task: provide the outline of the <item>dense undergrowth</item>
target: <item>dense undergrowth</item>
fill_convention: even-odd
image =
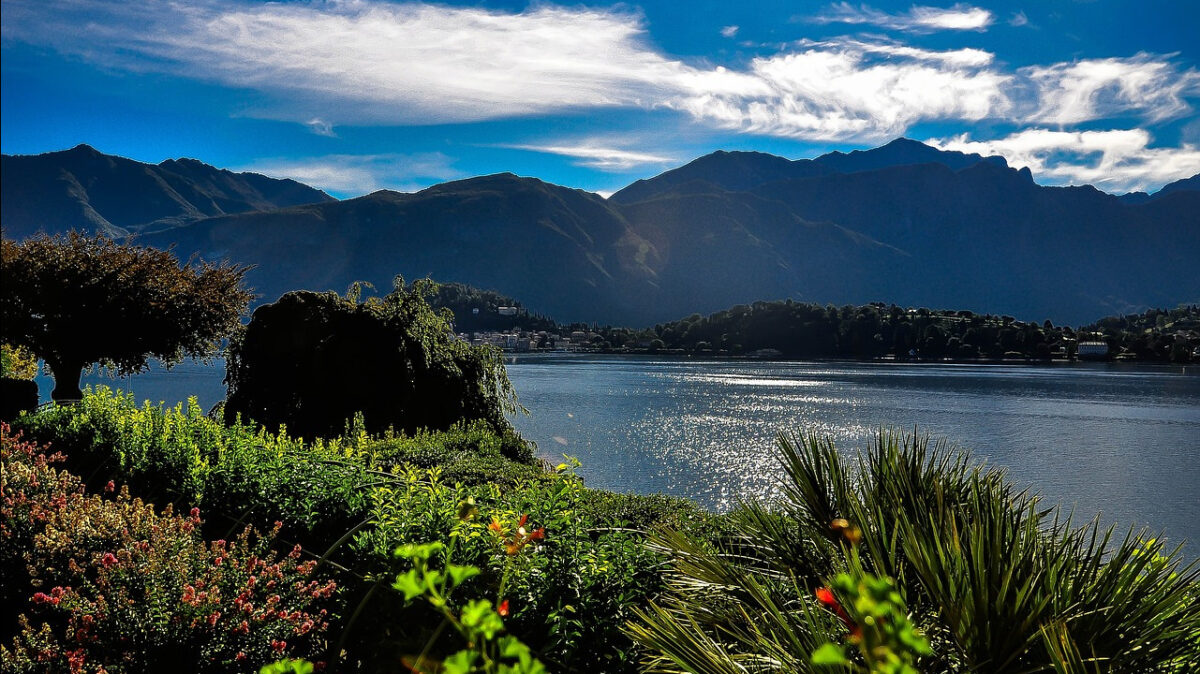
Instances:
[[[164,410],[100,388],[75,406],[50,407],[16,422],[21,432],[67,456],[54,480],[77,511],[75,528],[94,517],[163,522],[154,536],[127,525],[109,525],[103,545],[54,538],[66,553],[13,528],[9,504],[5,512],[5,553],[7,614],[2,644],[34,663],[37,639],[70,640],[85,613],[136,642],[166,623],[214,663],[255,664],[274,654],[295,654],[342,671],[409,671],[414,665],[472,653],[477,666],[491,656],[478,635],[507,630],[510,664],[524,646],[551,672],[802,672],[806,671],[939,672],[1191,672],[1200,666],[1200,575],[1142,531],[1117,538],[1091,523],[1077,528],[1011,485],[999,471],[976,466],[956,450],[884,433],[856,461],[811,436],[783,443],[784,497],[776,504],[747,504],[727,515],[711,515],[680,499],[615,494],[586,488],[570,463],[544,466],[524,440],[475,424],[432,433],[369,435],[353,425],[339,438],[310,442],[210,420],[195,404]],[[221,611],[211,631],[183,599],[193,576],[212,568],[215,557],[271,560],[267,544],[318,583],[319,596],[288,610],[321,617],[301,635],[286,639],[281,624],[249,622],[247,635]],[[152,606],[157,622],[126,621],[106,612],[83,613],[96,593],[111,594],[106,551],[123,564],[146,541],[156,562],[128,568],[126,583],[140,582],[133,606]],[[80,581],[51,580],[29,554],[75,557]],[[6,505],[18,472],[33,469],[5,454]],[[83,598],[48,607],[49,588],[68,585]],[[242,595],[247,578],[231,575],[218,601]],[[155,576],[147,570],[178,558],[183,571]],[[145,500],[104,493],[110,480]],[[111,664],[106,671],[139,671],[128,658]]]
[[[714,526],[705,512],[679,499],[614,494],[587,489],[567,464],[552,469],[535,459],[531,447],[515,435],[499,435],[482,424],[460,425],[446,431],[372,436],[352,426],[342,437],[310,443],[237,425],[228,426],[205,416],[195,403],[165,410],[101,388],[73,406],[49,407],[16,423],[30,437],[67,455],[66,467],[95,488],[113,478],[147,501],[205,513],[204,535],[223,538],[247,525],[270,530],[279,522],[278,540],[286,546],[299,543],[339,583],[324,659],[346,670],[397,671],[404,657],[421,651],[439,626],[427,609],[407,605],[389,586],[404,563],[391,555],[398,546],[457,538],[454,563],[473,564],[484,571],[461,591],[494,595],[508,557],[487,532],[492,521],[513,530],[521,518],[545,532],[545,538],[525,555],[504,589],[510,608],[507,622],[555,671],[634,671],[640,651],[622,631],[633,610],[662,589],[661,561],[644,543],[644,531],[666,525],[697,532]],[[461,502],[475,502],[479,517],[466,524],[457,517]]]

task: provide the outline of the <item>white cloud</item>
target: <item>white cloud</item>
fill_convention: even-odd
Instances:
[[[796,46],[838,51],[853,50],[868,54],[876,54],[920,61],[939,62],[948,66],[969,67],[981,67],[990,65],[996,60],[993,53],[974,48],[966,48],[940,51],[920,48],[889,41],[870,41],[845,37],[834,40],[817,41],[803,40],[796,42]]]
[[[763,92],[749,96],[714,93],[676,98],[672,105],[710,123],[726,128],[764,134],[826,140],[847,139],[879,140],[899,135],[917,121],[939,119],[977,120],[1005,115],[1010,105],[1003,91],[1010,77],[977,66],[991,61],[984,52],[943,54],[933,59],[934,52],[915,50],[905,55],[903,47],[848,45],[838,48],[815,48],[754,59],[749,73],[765,87]],[[898,58],[876,59],[872,55],[881,51]]]
[[[919,33],[925,33],[943,30],[964,30],[983,31],[993,22],[991,11],[961,3],[945,8],[913,5],[907,13],[892,14],[864,5],[855,6],[848,2],[839,2],[830,6],[827,11],[807,20],[821,24],[840,23],[862,25],[871,25],[889,29]]]
[[[1192,110],[1184,97],[1200,93],[1200,78],[1194,70],[1180,71],[1174,64],[1155,55],[1140,53],[1132,57],[1082,60],[1074,62],[1024,68],[1020,73],[1035,86],[1038,98],[1032,120],[1056,124],[1075,124],[1132,112],[1139,113],[1151,122],[1180,117]]]
[[[586,141],[573,143],[538,145],[534,144],[520,145],[504,145],[508,148],[532,151],[576,158],[576,165],[608,171],[625,171],[639,166],[668,164],[678,160],[674,156],[633,151],[610,147],[602,143]]]
[[[732,38],[737,35],[739,29],[739,25],[729,25],[721,28],[720,33],[723,36],[727,38]]]
[[[1200,173],[1200,147],[1187,144],[1174,148],[1152,148],[1152,134],[1142,129],[1083,131],[1072,132],[1041,129],[1026,129],[1000,139],[979,141],[970,140],[967,134],[945,139],[929,139],[926,143],[947,150],[1002,156],[1014,167],[1028,167],[1038,179],[1060,184],[1090,184],[1107,191],[1118,192],[1156,189],[1169,182]]]
[[[184,3],[150,2],[107,3],[96,0],[13,0],[5,3],[5,37],[46,44],[110,67],[165,72],[268,93],[276,102],[250,114],[305,122],[315,117],[336,125],[388,123],[414,124],[460,122],[606,106],[650,106],[659,100],[660,90],[739,86],[737,75],[692,69],[645,46],[641,18],[628,12],[538,5],[519,13],[415,3],[394,4],[372,0],[348,0],[344,2],[250,4],[213,0]],[[88,21],[88,30],[80,30],[80,20]]]
[[[336,137],[332,124],[319,118],[311,118],[306,124],[313,133],[317,135],[329,137]]]
[[[642,17],[624,10],[535,4],[521,12],[375,0],[251,4],[237,0],[193,0],[189,2],[77,0],[4,0],[3,38],[46,45],[105,67],[142,72],[163,72],[248,90],[257,107],[238,113],[305,124],[316,133],[333,135],[335,126],[432,124],[477,121],[601,108],[674,109],[710,126],[744,132],[823,141],[877,141],[903,134],[917,123],[997,121],[1067,125],[1132,115],[1156,122],[1188,114],[1200,84],[1196,71],[1180,67],[1169,58],[1147,54],[1007,70],[989,52],[972,48],[933,50],[880,39],[849,38],[793,43],[736,68],[684,62],[660,53],[649,42]],[[943,9],[917,5],[901,15],[843,3],[832,6],[840,21],[903,24],[917,28],[984,28],[992,21],[991,13],[963,3]],[[617,167],[637,159],[570,155],[598,166]]]
[[[1030,26],[1030,21],[1022,9],[1021,11],[1014,12],[1008,22],[1010,26],[1017,27]]]
[[[265,159],[235,170],[250,171],[278,178],[290,178],[314,187],[345,196],[356,196],[384,189],[400,191],[414,191],[445,180],[463,177],[461,172],[453,168],[453,159],[441,153],[400,154],[390,153],[369,155],[331,155],[307,158]]]

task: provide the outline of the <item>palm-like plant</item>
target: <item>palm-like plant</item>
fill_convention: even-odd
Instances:
[[[779,438],[785,480],[780,503],[745,504],[729,516],[737,534],[716,544],[701,543],[669,531],[654,536],[654,544],[671,559],[671,592],[630,625],[631,634],[654,653],[648,669],[660,672],[799,672],[813,670],[812,656],[826,641],[854,640],[856,609],[841,618],[820,607],[813,594],[840,571],[894,578],[898,595],[932,642],[935,654],[920,661],[922,671],[1030,672],[1053,671],[1190,672],[1200,664],[1200,566],[1183,563],[1179,548],[1166,553],[1161,543],[1132,531],[1114,545],[1113,529],[1101,530],[1095,520],[1077,529],[1055,509],[1043,508],[1036,495],[1016,489],[1001,470],[972,464],[966,452],[924,438],[883,431],[857,459],[846,459],[830,441],[811,436]],[[856,532],[848,543],[844,528],[829,525],[844,519]]]

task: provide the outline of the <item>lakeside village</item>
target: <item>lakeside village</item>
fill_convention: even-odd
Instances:
[[[653,332],[619,329],[627,339],[621,344],[612,343],[613,328],[575,324],[552,330],[523,329],[515,326],[507,330],[456,332],[457,338],[474,346],[490,345],[508,353],[612,353],[678,355],[701,355],[722,358],[753,359],[776,359],[785,357],[785,353],[778,348],[762,348],[746,351],[712,348],[702,342],[695,348],[673,348],[654,336]],[[902,355],[891,353],[875,356],[873,360],[896,361],[985,361],[989,362],[1062,361],[1129,361],[1142,360],[1137,354],[1122,346],[1112,347],[1101,332],[1092,333],[1076,332],[1073,338],[1065,337],[1051,349],[1035,358],[1026,353],[1011,351],[997,357],[965,357],[958,355],[923,353],[921,349],[912,348]],[[529,313],[521,306],[500,306],[485,310],[503,317],[516,319]],[[1194,331],[1178,330],[1174,337],[1182,341],[1195,341]],[[958,316],[943,316],[941,321],[966,322],[965,318]],[[1200,346],[1196,346],[1190,355],[1193,362],[1200,361]],[[924,310],[909,308],[905,312],[914,318]],[[481,309],[473,308],[472,313],[477,317]]]

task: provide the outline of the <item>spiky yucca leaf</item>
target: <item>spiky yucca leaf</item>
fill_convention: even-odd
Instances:
[[[856,462],[847,461],[831,442],[811,435],[781,436],[779,443],[785,477],[782,503],[745,505],[730,516],[740,535],[718,550],[667,532],[654,539],[660,550],[672,560],[672,592],[630,627],[633,637],[657,653],[650,671],[808,671],[808,656],[826,640],[845,637],[845,627],[812,604],[812,590],[853,562],[864,571],[892,577],[915,622],[930,638],[936,654],[920,663],[923,671],[1034,672],[1200,672],[1200,566],[1182,564],[1179,549],[1166,553],[1161,543],[1130,532],[1120,544],[1112,545],[1112,529],[1102,531],[1095,521],[1077,529],[1055,509],[1042,507],[1036,495],[1017,489],[1001,470],[973,464],[964,451],[920,437],[882,431]]]

